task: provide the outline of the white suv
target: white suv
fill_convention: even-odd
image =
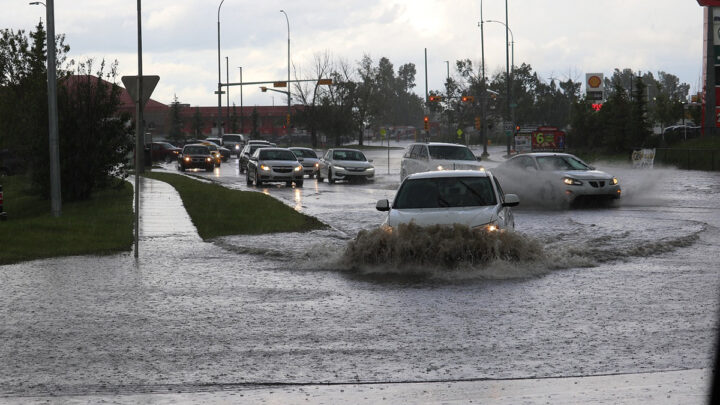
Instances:
[[[449,170],[484,170],[484,168],[479,162],[480,158],[475,156],[471,150],[466,146],[458,144],[430,142],[432,143],[414,143],[408,146],[401,161],[401,168],[400,177],[401,181],[411,174],[422,172]]]

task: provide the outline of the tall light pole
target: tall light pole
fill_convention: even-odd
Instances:
[[[481,101],[481,135],[483,147],[482,157],[488,157],[487,144],[486,119],[487,91],[486,92],[485,69],[484,44],[484,33],[483,10],[483,2],[481,0],[480,5],[480,13],[481,21],[477,24],[480,26],[481,36],[481,71],[482,73],[481,77],[483,93]]]
[[[510,72],[514,74],[514,36],[512,30],[504,23],[500,21],[494,20],[485,20],[485,22],[489,22],[498,23],[506,27],[507,32],[509,32],[510,36],[511,61],[510,66]]]
[[[216,127],[218,131],[217,136],[222,136],[221,123],[221,97],[222,93],[221,72],[221,66],[220,43],[220,9],[225,0],[221,0],[221,1],[218,7],[217,19],[218,53],[218,88],[217,92],[218,96],[218,111],[217,118]]]
[[[230,89],[229,85],[226,90],[226,108],[227,106],[226,115],[226,125],[230,125],[230,111],[229,98],[230,100],[229,93],[229,87]],[[226,83],[229,83],[229,58],[230,57],[226,56]]]
[[[51,212],[54,217],[60,217],[62,205],[61,198],[61,193],[59,153],[58,116],[56,91],[57,87],[56,72],[56,60],[54,16],[54,0],[46,0],[47,4],[39,1],[28,3],[31,5],[43,5],[46,9],[47,31],[47,76],[48,100],[49,142],[50,181],[51,195]]]
[[[446,63],[447,73],[447,79],[449,80],[450,77],[449,72],[449,61],[443,61]]]
[[[288,36],[288,41],[287,39],[288,44],[287,48],[288,56],[288,70],[287,93],[287,100],[288,108],[286,120],[287,128],[287,134],[290,135],[290,128],[291,106],[291,102],[290,79],[290,33],[289,20],[287,14],[283,9],[279,11],[284,14],[286,19]]]
[[[512,106],[511,83],[512,79],[510,69],[510,39],[509,35],[512,35],[508,25],[508,5],[507,0],[505,0],[505,23],[493,20],[487,20],[487,22],[496,22],[505,26],[506,30],[506,81],[507,107],[510,118],[510,128],[514,126],[514,117]],[[513,129],[507,130],[506,137],[507,155],[510,156],[511,146],[511,138],[510,134]],[[513,40],[513,60],[514,58],[514,38]]]
[[[243,103],[243,89],[242,80],[243,82],[242,75],[242,67],[238,67],[239,69],[240,91],[240,131],[243,135],[244,133],[244,122]]]

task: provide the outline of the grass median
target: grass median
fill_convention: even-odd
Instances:
[[[84,201],[63,203],[61,217],[53,217],[50,212],[50,202],[30,193],[28,189],[29,179],[24,176],[11,176],[0,178],[4,194],[4,209],[7,213],[8,220],[0,222],[0,265],[51,257],[81,255],[110,254],[131,249],[133,241],[133,213],[132,209],[133,189],[129,183],[123,182],[120,188],[97,191],[90,200]]]
[[[221,236],[241,234],[258,234],[282,232],[299,232],[327,228],[327,226],[315,218],[298,212],[279,201],[262,193],[233,190],[216,184],[199,181],[183,175],[153,172],[145,175],[150,178],[166,182],[173,186],[178,192],[188,213],[197,229],[200,236],[205,240]]]

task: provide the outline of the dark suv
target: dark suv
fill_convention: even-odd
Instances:
[[[190,144],[184,146],[181,153],[178,156],[178,170],[183,171],[190,168],[195,168],[204,169],[209,172],[214,170],[216,158],[212,155],[208,146],[200,144]]]

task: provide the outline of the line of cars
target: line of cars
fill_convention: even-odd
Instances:
[[[392,228],[400,224],[413,222],[421,226],[461,224],[490,231],[514,229],[514,217],[510,208],[518,205],[521,199],[545,205],[564,208],[577,201],[587,198],[613,200],[621,197],[621,189],[617,178],[605,172],[597,170],[572,154],[546,152],[527,153],[516,155],[497,166],[492,173],[485,170],[471,151],[463,145],[438,143],[416,143],[408,146],[401,162],[401,184],[392,203],[386,199],[377,201],[376,210],[389,212],[384,224]],[[504,183],[509,193],[505,194],[499,179]]]

